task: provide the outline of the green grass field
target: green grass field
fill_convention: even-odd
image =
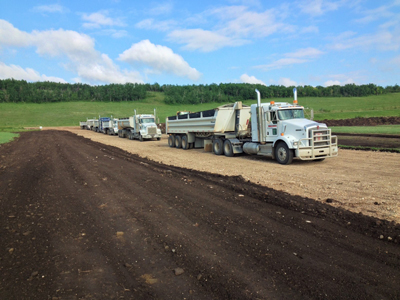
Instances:
[[[88,118],[108,117],[112,115],[114,117],[126,117],[134,114],[135,108],[138,113],[152,113],[155,107],[157,111],[157,116],[160,122],[164,122],[166,117],[173,115],[178,111],[186,110],[194,112],[213,108],[226,103],[211,103],[195,105],[186,104],[178,105],[165,105],[163,93],[150,92],[145,100],[140,102],[71,102],[36,104],[26,104],[0,103],[0,132],[9,131],[18,131],[25,127],[33,127],[44,126],[48,127],[59,126],[78,126],[80,121],[84,121]],[[359,117],[400,116],[400,93],[356,98],[317,98],[307,97],[298,99],[299,104],[307,108],[312,108],[314,111],[314,120],[335,119],[343,119]],[[292,102],[292,99],[274,99],[274,101],[279,102],[285,101]],[[248,100],[243,103],[249,105],[256,102],[255,100]],[[398,130],[398,126],[391,129],[386,128],[383,130]],[[268,103],[271,99],[261,101]]]
[[[0,144],[6,143],[13,140],[15,138],[19,136],[19,135],[15,133],[5,132],[0,132]]]
[[[400,135],[400,125],[381,125],[379,126],[350,126],[342,127],[334,126],[330,127],[332,130],[332,132],[339,133],[345,133],[366,134],[385,134]]]

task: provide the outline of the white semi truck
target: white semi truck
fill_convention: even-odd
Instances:
[[[105,127],[104,133],[110,135],[117,135],[118,133],[118,120],[117,118],[113,118],[111,117],[108,121],[104,121],[104,129]]]
[[[138,139],[142,141],[146,139],[151,139],[155,138],[159,141],[162,135],[161,131],[157,126],[155,122],[155,109],[153,114],[136,114],[136,109],[133,116],[126,118],[120,118],[118,121],[118,136],[122,138],[126,137],[132,140],[134,139]]]
[[[99,125],[99,120],[97,119],[88,119],[86,123],[87,123],[86,128],[87,129],[89,130],[96,131],[97,133]]]
[[[324,124],[309,120],[304,117],[304,107],[297,105],[297,92],[294,88],[294,104],[278,102],[261,103],[260,92],[256,90],[258,100],[256,104],[249,106],[244,105],[240,102],[221,106],[216,109],[194,113],[182,114],[166,118],[166,132],[169,136],[168,143],[170,147],[187,149],[204,147],[205,151],[209,146],[216,155],[224,154],[230,157],[242,153],[257,155],[270,156],[281,164],[290,164],[294,157],[304,160],[321,160],[338,155],[337,137],[331,135],[331,130]]]

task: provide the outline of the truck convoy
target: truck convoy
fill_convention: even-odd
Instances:
[[[136,114],[136,109],[133,116],[126,118],[120,118],[118,121],[118,136],[121,138],[127,137],[131,140],[138,139],[142,141],[146,139],[151,139],[155,138],[159,141],[162,135],[161,131],[157,126],[155,122],[155,109],[154,111],[154,115],[150,114]]]
[[[294,157],[304,160],[321,160],[338,155],[337,137],[331,135],[331,130],[324,124],[309,120],[304,117],[304,107],[297,105],[297,92],[294,88],[294,100],[293,104],[282,102],[261,103],[260,92],[256,90],[258,103],[250,106],[243,105],[241,101],[221,106],[216,109],[167,117],[166,122],[166,132],[169,136],[168,141],[169,146],[184,149],[210,147],[216,155],[224,155],[229,157],[242,153],[257,155],[270,156],[281,164],[290,164]]]

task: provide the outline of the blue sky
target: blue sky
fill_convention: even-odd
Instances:
[[[94,85],[127,82],[170,84],[255,83],[282,85],[343,85],[348,83],[363,84],[373,83],[383,86],[400,84],[400,0],[313,0],[279,1],[256,0],[148,1],[105,0],[93,1],[2,1],[0,12],[0,79],[11,78],[33,81],[80,82]]]

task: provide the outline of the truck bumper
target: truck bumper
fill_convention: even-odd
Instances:
[[[334,157],[338,155],[338,148],[335,144],[335,146],[326,147],[322,148],[311,148],[313,147],[305,148],[301,148],[295,149],[296,155],[296,157],[300,158],[302,160],[312,160],[324,158]]]
[[[160,138],[161,138],[161,134],[150,134],[148,135],[143,135],[141,136],[145,139]]]

